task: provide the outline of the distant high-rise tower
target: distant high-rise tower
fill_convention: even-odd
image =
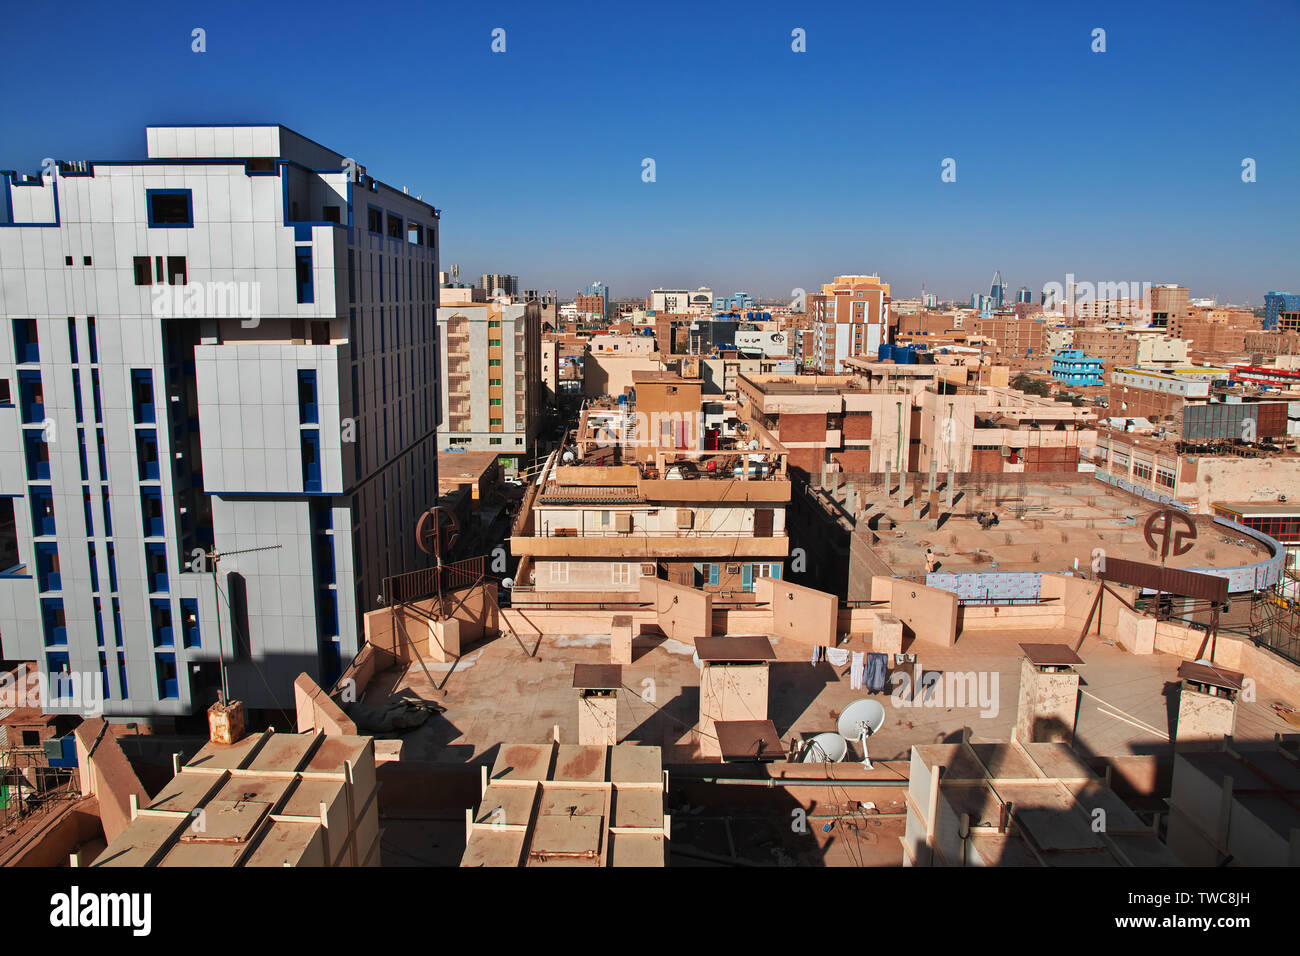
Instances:
[[[1028,287],[1021,286],[1017,293],[1016,300],[1017,304],[1027,304],[1032,303],[1032,294]]]
[[[1001,308],[1005,302],[1007,285],[1002,281],[1000,270],[995,273],[990,290],[990,298],[994,308]]]
[[[518,276],[506,274],[485,274],[480,277],[479,286],[490,297],[503,293],[513,298],[518,297],[519,293],[519,281]]]

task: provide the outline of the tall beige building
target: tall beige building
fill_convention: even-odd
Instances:
[[[521,466],[530,449],[539,425],[543,402],[540,305],[536,301],[521,303],[504,300],[481,303],[463,302],[442,305],[438,310],[441,373],[446,384],[438,433],[439,450],[497,451],[505,468]]]
[[[813,366],[819,373],[829,374],[842,372],[844,359],[856,357],[876,358],[880,345],[890,341],[890,286],[877,276],[838,276],[833,282],[822,285],[820,292],[807,295],[807,319],[813,330]]]

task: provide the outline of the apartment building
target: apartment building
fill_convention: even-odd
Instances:
[[[1145,418],[1152,422],[1159,422],[1180,414],[1186,402],[1208,400],[1211,382],[1218,378],[1227,378],[1230,373],[1227,369],[1207,369],[1200,367],[1157,369],[1121,366],[1114,369],[1110,375],[1109,411],[1114,415],[1130,418]]]
[[[1093,387],[1105,385],[1104,377],[1105,365],[1103,360],[1089,355],[1077,348],[1070,348],[1055,354],[1052,359],[1051,376],[1056,382],[1075,387]]]
[[[1091,411],[997,386],[971,387],[965,384],[970,370],[956,366],[900,366],[851,360],[852,374],[844,376],[784,375],[742,375],[738,383],[742,437],[754,436],[762,445],[785,449],[791,474],[819,482],[829,473],[927,472],[932,464],[939,471],[994,473],[1076,471],[1082,446],[1091,445]]]
[[[511,554],[519,559],[510,603],[517,607],[533,603],[601,602],[638,593],[642,579],[661,579],[709,590],[725,600],[753,601],[756,579],[782,576],[790,550],[785,517],[792,490],[782,452],[745,445],[705,450],[702,440],[699,382],[664,373],[638,376],[634,395],[590,403],[581,416],[575,442],[550,458],[539,482],[530,488],[511,533]]]
[[[0,273],[0,380],[11,400],[0,408],[4,452],[0,454],[0,637],[5,658],[34,660],[43,672],[98,675],[109,716],[179,719],[211,704],[220,688],[252,709],[293,706],[292,682],[302,670],[328,685],[360,648],[360,615],[374,608],[387,576],[425,565],[410,529],[437,495],[438,358],[436,332],[439,220],[435,208],[373,179],[354,161],[280,126],[147,128],[147,159],[64,165],[35,177],[1,174]]]
[[[530,450],[540,422],[543,398],[540,306],[538,302],[508,302],[504,298],[483,303],[462,302],[440,307],[437,314],[441,377],[447,382],[437,440],[442,448],[497,452],[508,471],[519,468]]]
[[[480,277],[478,288],[484,293],[487,298],[501,297],[520,298],[519,280],[518,276],[506,274],[484,274]]]
[[[1186,321],[1190,315],[1189,290],[1174,284],[1154,285],[1149,291],[1150,313],[1150,326],[1162,329],[1179,329],[1181,323]]]
[[[987,338],[993,342],[992,357],[995,362],[1000,363],[1042,357],[1045,353],[1046,320],[1040,316],[1022,317],[1013,314],[999,313],[989,317],[975,316],[969,324],[971,333]]]
[[[881,282],[879,276],[845,275],[821,286],[821,291],[807,296],[807,318],[813,330],[813,367],[819,374],[840,374],[844,368],[844,361],[849,358],[876,355],[881,344],[891,342],[890,285]]]

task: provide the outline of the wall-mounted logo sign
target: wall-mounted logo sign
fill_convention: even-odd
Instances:
[[[1178,556],[1186,553],[1191,550],[1198,535],[1194,522],[1184,513],[1178,509],[1166,508],[1152,513],[1148,518],[1144,527],[1145,540],[1152,549],[1158,551],[1163,562],[1169,555]]]

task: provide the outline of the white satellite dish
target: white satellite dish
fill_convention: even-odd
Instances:
[[[851,703],[840,715],[837,728],[840,736],[846,740],[857,739],[861,742],[864,756],[863,765],[868,769],[874,769],[869,759],[866,740],[883,726],[886,716],[884,708],[878,701],[864,698]]]
[[[508,590],[513,588],[514,584],[513,578],[506,577],[502,581],[502,587]]]
[[[848,750],[848,743],[840,734],[832,732],[825,732],[817,735],[807,742],[801,762],[812,762],[837,763],[843,760]]]
[[[565,451],[562,457],[562,461],[566,463],[570,463],[574,461],[576,457],[573,451]]]

